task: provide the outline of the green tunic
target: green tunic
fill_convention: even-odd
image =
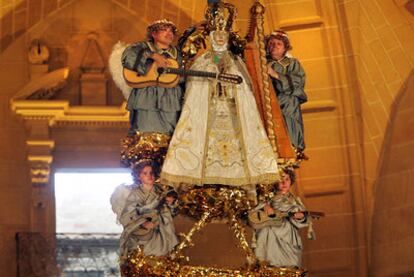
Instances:
[[[150,86],[143,88],[134,88],[128,100],[127,108],[130,112],[131,131],[150,132],[156,132],[171,135],[174,130],[180,114],[182,104],[183,90],[179,84],[175,87],[171,88],[165,88],[154,86]],[[166,50],[160,49],[150,42],[138,42],[127,47],[122,56],[122,63],[125,68],[136,71],[141,75],[145,75],[154,61],[150,57],[152,53],[158,53],[170,58],[176,59],[181,66],[182,58],[177,48],[171,47]]]
[[[307,96],[304,90],[305,82],[305,73],[301,65],[297,59],[291,58],[285,56],[285,57],[277,61],[273,60],[269,60],[273,69],[280,75],[279,80],[271,77],[274,88],[276,92],[282,113],[284,117],[291,142],[294,147],[299,150],[304,150],[305,146],[304,137],[304,127],[300,105],[307,101]]]

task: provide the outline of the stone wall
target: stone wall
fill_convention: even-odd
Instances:
[[[390,114],[390,122],[386,131],[384,147],[381,154],[382,159],[379,175],[376,181],[373,213],[371,247],[371,258],[370,271],[373,276],[409,276],[414,274],[414,255],[412,251],[414,244],[414,221],[411,216],[411,212],[414,207],[414,190],[413,186],[414,178],[414,110],[412,104],[414,100],[414,74],[412,73],[403,86],[396,98]]]

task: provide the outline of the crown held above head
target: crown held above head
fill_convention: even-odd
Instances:
[[[208,32],[220,30],[230,32],[232,31],[232,25],[237,15],[237,11],[234,5],[229,3],[218,2],[212,4],[208,6],[205,12],[205,18],[207,22],[207,28]]]

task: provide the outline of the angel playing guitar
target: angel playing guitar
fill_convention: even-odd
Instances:
[[[172,45],[177,29],[173,22],[164,19],[156,21],[147,27],[147,41],[143,41],[132,44],[123,49],[122,47],[118,47],[118,54],[115,54],[115,49],[110,59],[111,71],[118,86],[125,83],[122,73],[125,70],[131,74],[127,76],[146,76],[152,67],[166,67],[173,63],[179,67],[182,65],[182,59],[180,53],[176,47]],[[138,131],[144,133],[158,133],[171,135],[175,128],[182,107],[183,89],[178,82],[170,83],[168,87],[163,87],[156,83],[145,83],[140,86],[134,86],[131,92],[126,94],[127,101],[127,108],[130,112],[130,135]],[[121,59],[122,63],[122,68],[115,68],[114,63],[118,66],[119,62],[119,52],[123,50]]]
[[[131,186],[120,185],[114,192],[111,197],[111,202],[112,208],[123,228],[123,230],[120,241],[120,251],[121,255],[125,255],[135,250],[140,247],[145,255],[151,255],[160,256],[165,255],[172,250],[174,246],[178,243],[173,222],[171,209],[175,200],[173,195],[168,194],[164,197],[160,188],[154,184],[155,180],[153,169],[153,163],[147,160],[143,160],[134,167],[135,177],[135,184]]]
[[[278,185],[278,191],[271,200],[263,205],[263,210],[260,214],[265,216],[266,218],[270,217],[267,224],[258,225],[256,231],[257,245],[255,249],[255,254],[259,260],[268,262],[270,265],[280,267],[301,267],[301,260],[302,244],[298,229],[308,226],[311,227],[311,219],[312,213],[307,212],[301,200],[290,192],[290,189],[295,180],[295,175],[293,170],[284,170],[282,176],[282,180]],[[254,212],[249,215],[250,221],[254,220]],[[318,214],[314,213],[316,215],[323,216],[323,212]],[[308,234],[313,236],[313,231]]]

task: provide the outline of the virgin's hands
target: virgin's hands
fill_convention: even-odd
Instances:
[[[151,222],[148,221],[144,223],[143,222],[142,226],[147,229],[151,229],[155,228],[158,224]]]

